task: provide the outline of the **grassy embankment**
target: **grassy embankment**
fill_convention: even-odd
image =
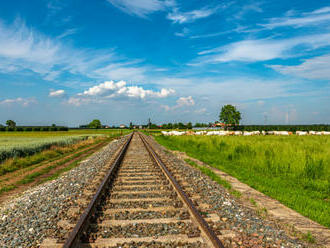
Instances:
[[[161,144],[172,150],[177,150],[185,152],[190,156],[200,160],[233,176],[261,192],[269,196],[278,200],[287,206],[329,228],[330,226],[330,137],[325,136],[289,137],[267,136],[241,137],[230,137],[188,136],[173,137],[155,136],[156,140]]]
[[[21,185],[31,183],[35,181],[42,182],[53,179],[57,177],[64,172],[74,168],[79,162],[87,157],[112,139],[121,135],[130,132],[127,130],[74,130],[67,132],[33,132],[25,133],[19,132],[3,133],[0,136],[0,150],[4,151],[8,154],[11,154],[7,151],[14,151],[15,155],[0,164],[0,194],[14,189]],[[25,157],[20,157],[16,155],[25,155]],[[87,137],[93,137],[92,139]]]

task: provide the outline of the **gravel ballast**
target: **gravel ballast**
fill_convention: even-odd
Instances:
[[[74,204],[75,200],[80,198],[83,193],[84,188],[89,185],[93,179],[125,141],[127,138],[126,136],[111,142],[100,151],[94,154],[84,161],[77,167],[64,174],[56,180],[51,181],[27,191],[21,196],[2,205],[0,209],[0,247],[38,247],[41,243],[43,239],[47,237],[47,232],[51,229],[56,229],[56,226],[61,217],[59,213],[64,211]]]

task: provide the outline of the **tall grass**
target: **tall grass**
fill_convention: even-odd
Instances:
[[[162,144],[173,150],[178,150],[186,152],[187,154],[224,171],[262,192],[278,200],[293,209],[325,226],[330,227],[330,137],[325,136],[291,137],[266,136],[242,137],[230,137],[188,136],[172,137],[166,136],[156,136],[155,138]]]

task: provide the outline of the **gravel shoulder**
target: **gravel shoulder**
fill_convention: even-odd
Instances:
[[[85,188],[89,186],[93,179],[102,169],[119,148],[123,144],[127,137],[125,136],[117,140],[112,141],[101,150],[92,155],[86,160],[81,162],[79,166],[71,170],[55,180],[51,181],[27,191],[22,196],[7,202],[0,208],[0,247],[38,247],[51,229],[56,229],[57,224],[60,219],[61,212],[65,211],[73,205],[77,199],[81,197]]]
[[[231,184],[233,189],[238,191],[242,194],[241,201],[244,201],[246,206],[260,212],[260,209],[266,209],[267,218],[272,219],[275,221],[278,221],[291,233],[296,231],[296,235],[306,236],[308,232],[316,239],[317,245],[324,247],[330,247],[330,230],[327,228],[315,222],[280,203],[280,202],[274,199],[269,197],[245,184],[241,182],[235,178],[220,170],[212,167],[194,158],[190,157],[183,152],[174,151],[173,153],[180,159],[189,159],[195,162],[200,166],[206,167],[212,170],[216,174],[227,181]],[[253,205],[251,201],[255,203]],[[300,234],[297,232],[301,232]]]
[[[232,195],[224,188],[220,185],[214,182],[207,176],[203,174],[197,169],[191,166],[151,138],[154,147],[164,162],[170,163],[184,171],[183,175],[186,181],[194,188],[195,192],[199,192],[203,200],[213,207],[211,210],[216,212],[220,217],[224,224],[221,228],[223,234],[222,239],[227,247],[237,247],[230,244],[241,242],[242,247],[323,247],[318,244],[313,244],[303,241],[289,228],[274,218],[270,218],[251,206],[252,204],[243,197],[240,199]]]

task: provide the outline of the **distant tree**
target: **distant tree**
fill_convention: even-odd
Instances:
[[[96,129],[98,128],[101,128],[102,126],[100,120],[96,119],[95,119],[87,125],[89,126],[87,127]]]
[[[183,123],[179,122],[178,124],[178,128],[181,129],[185,129],[186,127]]]
[[[237,110],[235,106],[231,105],[226,105],[222,107],[219,117],[220,121],[221,121],[228,125],[238,125],[241,119],[241,113]]]
[[[131,121],[129,127],[131,129],[133,129],[133,125]]]
[[[56,127],[56,124],[52,124],[52,127]]]
[[[173,124],[172,123],[168,123],[167,126],[168,129],[173,129]]]
[[[150,128],[151,129],[158,129],[158,126],[155,124],[151,123],[149,124]]]
[[[188,122],[186,126],[187,128],[188,129],[192,129],[192,123],[190,122]]]
[[[16,127],[16,123],[12,120],[7,120],[6,123],[7,126],[11,128],[15,128]]]

